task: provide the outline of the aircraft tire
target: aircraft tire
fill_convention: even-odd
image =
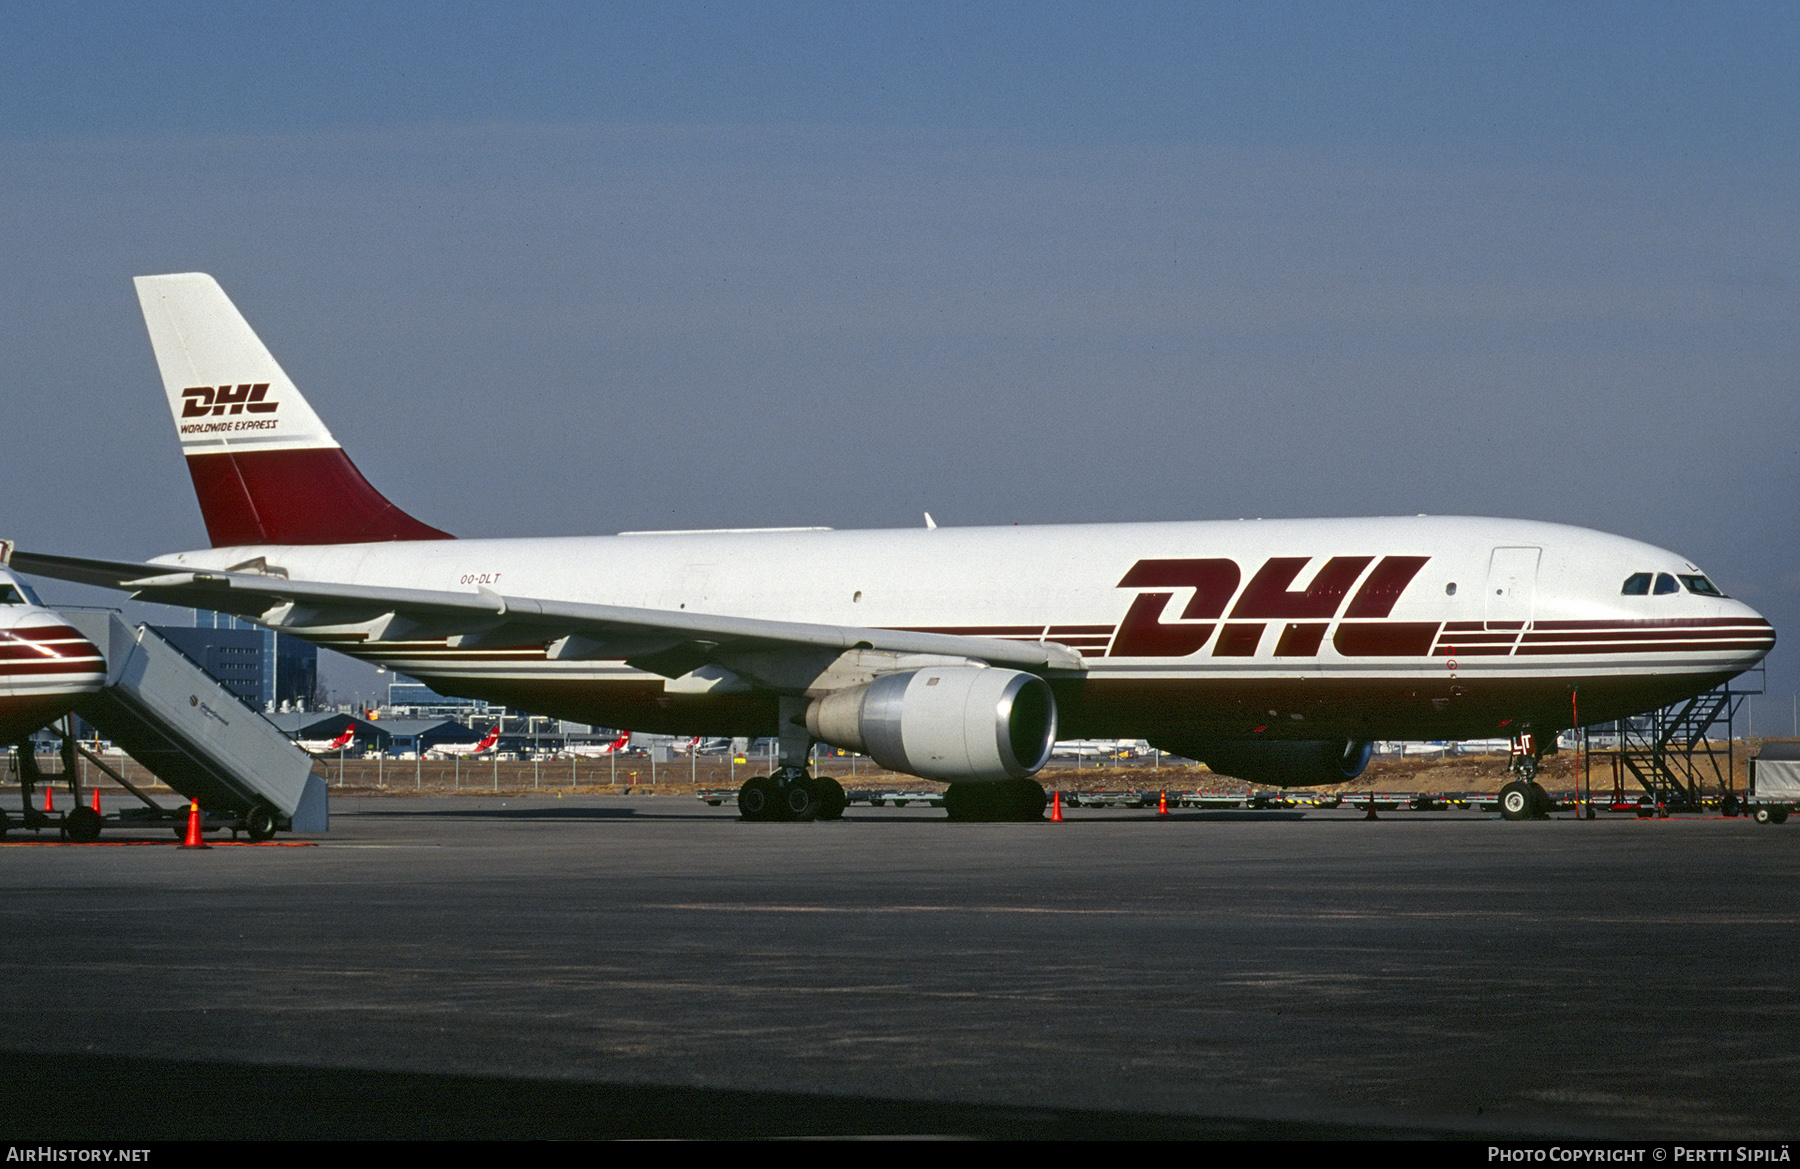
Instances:
[[[1042,786],[1033,780],[1023,779],[996,783],[952,783],[945,793],[944,804],[948,818],[956,821],[979,822],[1025,822],[1041,819],[1049,800]]]
[[[1012,819],[1023,821],[1041,820],[1048,803],[1048,797],[1042,785],[1031,779],[1020,779],[1010,784],[1012,798],[1009,802],[1013,813]]]
[[[820,805],[816,818],[822,820],[840,820],[848,803],[843,787],[838,781],[830,777],[816,777],[813,781],[818,789]]]
[[[64,830],[70,839],[79,842],[90,842],[98,839],[101,833],[102,825],[102,817],[90,808],[76,807],[67,814],[64,821]]]
[[[1548,818],[1554,807],[1553,801],[1541,784],[1533,780],[1529,784],[1532,808],[1531,807],[1531,818]]]
[[[245,830],[252,841],[267,841],[275,836],[277,829],[276,819],[268,808],[258,805],[250,810],[244,817]]]
[[[784,814],[782,818],[802,822],[811,821],[818,817],[821,806],[821,798],[816,782],[806,775],[791,780],[781,794],[778,806]]]
[[[1530,787],[1525,782],[1513,781],[1503,786],[1499,793],[1498,802],[1503,819],[1510,821],[1521,821],[1531,818],[1535,804]]]
[[[951,783],[944,793],[944,806],[948,820],[966,822],[983,819],[981,794],[973,785],[961,783]]]
[[[749,821],[774,820],[778,792],[773,781],[768,776],[753,776],[740,787],[738,795],[738,808],[743,819]]]

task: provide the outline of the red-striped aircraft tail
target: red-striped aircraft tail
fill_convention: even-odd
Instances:
[[[352,543],[453,538],[402,511],[368,483],[214,279],[201,273],[137,277],[137,290],[175,423],[211,542],[215,546]]]

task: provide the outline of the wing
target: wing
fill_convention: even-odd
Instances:
[[[542,644],[550,659],[615,660],[667,678],[685,680],[701,671],[694,685],[717,689],[719,668],[748,685],[790,694],[825,693],[928,660],[956,659],[1048,675],[1079,673],[1084,665],[1076,650],[1048,641],[1013,641],[935,633],[794,622],[501,595],[485,588],[467,593],[292,580],[254,572],[174,572],[166,565],[62,557],[13,549],[8,562],[21,572],[128,592],[145,601],[232,613],[302,638],[315,637],[341,646],[347,637],[370,643],[445,639],[453,649]]]

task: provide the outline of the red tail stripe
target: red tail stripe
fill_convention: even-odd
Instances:
[[[449,534],[418,521],[394,505],[371,486],[340,448],[193,454],[188,456],[188,467],[213,546],[268,544],[322,544],[451,539]]]

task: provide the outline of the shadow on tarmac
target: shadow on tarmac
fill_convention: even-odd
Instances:
[[[0,1051],[0,1078],[10,1141],[472,1140],[741,1139],[923,1137],[984,1140],[1055,1139],[1237,1140],[1476,1139],[1479,1133],[1395,1126],[1144,1114],[648,1085],[636,1085]]]
[[[489,808],[429,809],[403,807],[379,810],[364,807],[349,811],[337,811],[332,814],[347,819],[384,819],[487,820],[492,819],[573,822],[630,818],[639,819],[656,819],[655,815],[646,815],[635,808],[600,808],[589,806],[557,806],[553,804],[524,805],[515,802],[512,806],[497,806]]]

